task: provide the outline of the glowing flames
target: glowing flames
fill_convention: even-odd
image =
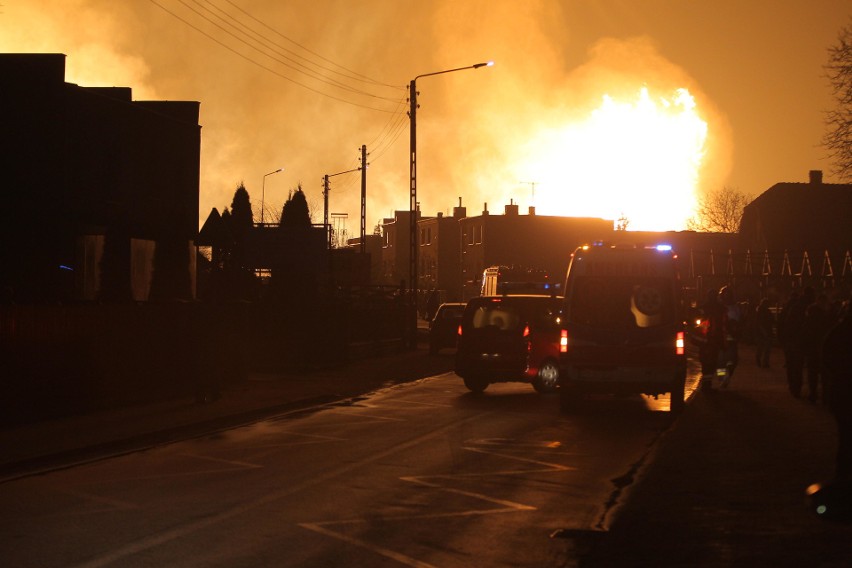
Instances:
[[[533,148],[528,149],[528,162],[523,169],[523,176],[532,176],[539,182],[535,196],[535,204],[541,214],[600,217],[615,220],[626,216],[629,230],[676,230],[685,228],[686,220],[694,214],[700,172],[705,151],[707,124],[699,115],[695,101],[686,89],[679,89],[669,98],[653,99],[646,88],[642,88],[635,102],[620,102],[606,94],[600,106],[586,118],[554,129],[537,140]]]

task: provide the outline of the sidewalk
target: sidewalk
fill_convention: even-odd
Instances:
[[[774,351],[771,370],[756,367],[751,346],[741,346],[740,365],[726,390],[698,392],[674,426],[664,435],[625,497],[626,504],[616,512],[609,531],[578,545],[589,547],[583,566],[852,566],[852,525],[835,524],[818,518],[808,505],[804,490],[812,483],[829,480],[833,477],[836,435],[833,419],[825,407],[792,397],[787,390],[782,354]]]

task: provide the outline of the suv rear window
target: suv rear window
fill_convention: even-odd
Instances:
[[[475,329],[481,329],[489,327],[505,331],[515,330],[526,324],[530,324],[542,328],[553,326],[553,318],[558,312],[559,306],[558,301],[550,297],[538,296],[531,297],[517,296],[506,296],[497,298],[481,298],[472,301],[467,313],[468,323]]]
[[[569,320],[575,323],[612,329],[635,328],[647,328],[670,324],[676,317],[676,309],[671,279],[659,277],[643,277],[581,276],[576,278],[572,284],[572,299]]]

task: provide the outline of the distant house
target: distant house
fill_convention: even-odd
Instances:
[[[410,269],[411,217],[411,212],[396,210],[393,218],[384,218],[381,224],[382,231],[381,274],[380,284],[398,286],[405,282],[408,287]],[[419,209],[416,213],[418,220],[421,219]]]
[[[460,220],[461,263],[463,286],[463,295],[465,299],[478,294],[483,270],[489,266],[502,265],[521,267],[547,271],[556,282],[561,282],[564,278],[571,254],[577,246],[593,241],[610,239],[613,233],[613,221],[597,218],[563,217],[536,215],[534,208],[530,208],[527,215],[520,215],[518,205],[511,203],[505,206],[503,215],[491,215],[486,206],[481,215]]]
[[[773,185],[745,207],[739,231],[739,248],[757,253],[768,251],[774,258],[787,253],[794,266],[801,266],[805,251],[813,265],[821,264],[827,252],[834,268],[842,269],[845,255],[852,249],[852,184],[836,184],[824,183],[821,171],[815,170],[810,172],[808,183],[783,182]]]
[[[460,233],[460,220],[466,217],[466,208],[462,206],[460,198],[458,206],[453,208],[453,215],[448,217],[439,212],[435,217],[422,218],[418,223],[418,281],[420,290],[440,290],[444,301],[460,301],[462,296]]]
[[[153,293],[190,300],[194,294],[194,242],[198,229],[198,208],[200,149],[199,102],[133,101],[130,87],[84,87],[65,82],[65,56],[61,54],[0,54],[0,184],[4,201],[0,214],[0,285],[12,302],[29,303],[104,299],[145,301]]]

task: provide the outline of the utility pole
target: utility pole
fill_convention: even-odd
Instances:
[[[366,161],[367,152],[366,151],[366,145],[362,145],[361,150],[361,204],[360,227],[360,251],[363,255],[366,251],[366,245],[365,241],[366,237],[366,173],[368,165]]]
[[[331,233],[329,227],[328,217],[329,209],[329,203],[328,199],[329,189],[329,175],[325,175],[323,183],[324,212],[323,225],[327,234],[327,249],[331,249]]]

